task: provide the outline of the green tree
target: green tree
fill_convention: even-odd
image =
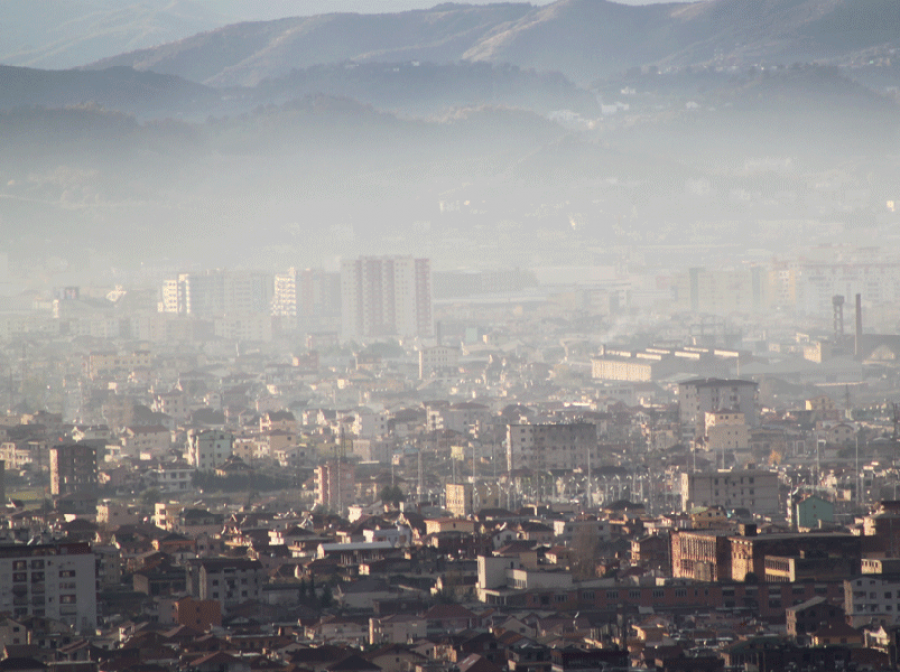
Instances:
[[[149,488],[143,492],[140,497],[143,504],[148,507],[154,506],[158,502],[160,501],[161,495],[160,491],[155,488]]]
[[[330,585],[326,583],[323,587],[321,595],[319,599],[319,604],[322,609],[326,609],[332,606],[334,601],[332,589]]]
[[[405,495],[399,487],[400,486],[384,486],[380,492],[380,498],[383,502],[387,502],[391,503],[395,506],[399,506],[401,502],[405,501]]]

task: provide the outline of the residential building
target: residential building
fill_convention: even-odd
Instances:
[[[161,425],[130,426],[124,430],[121,440],[123,453],[137,458],[143,453],[158,456],[165,454],[169,450],[171,443],[171,431]]]
[[[419,349],[419,379],[425,379],[437,374],[451,372],[458,367],[459,357],[459,348],[440,345],[434,346],[425,346]]]
[[[749,450],[750,442],[750,429],[747,425],[744,413],[722,410],[705,412],[705,430],[704,437],[706,449],[714,453],[724,453],[728,451]]]
[[[51,494],[59,496],[76,493],[85,493],[90,494],[96,490],[98,481],[96,449],[90,445],[80,444],[71,444],[60,446],[55,446],[50,449],[50,466]]]
[[[211,472],[224,464],[233,455],[234,437],[231,433],[216,430],[189,430],[188,435],[186,461],[198,471]]]
[[[427,429],[432,430],[449,430],[461,434],[471,435],[481,425],[488,422],[492,415],[489,407],[484,404],[469,401],[452,403],[442,401],[426,403],[426,411]]]
[[[364,257],[357,259],[341,261],[341,274],[342,335],[345,340],[382,336],[429,337],[433,334],[431,267],[429,259],[414,259],[410,257]]]
[[[892,625],[900,623],[900,576],[864,574],[844,580],[844,609],[849,624],[855,627],[871,624]]]
[[[96,571],[97,559],[88,543],[56,542],[36,545],[0,545],[0,610],[17,618],[28,616],[60,620],[78,630],[92,631],[96,628],[97,612],[96,596],[97,584]]]
[[[182,461],[161,463],[147,470],[145,474],[148,487],[154,488],[165,494],[180,492],[186,492],[192,489],[192,481],[196,468]]]
[[[692,380],[679,383],[679,419],[684,424],[702,428],[706,418],[706,413],[723,410],[727,410],[743,414],[747,425],[754,427],[758,424],[757,401],[757,383],[751,381],[709,378]]]
[[[681,486],[682,510],[687,511],[695,507],[721,506],[727,510],[738,508],[745,508],[760,515],[774,515],[781,511],[779,496],[778,473],[764,470],[736,470],[701,473],[681,473]]]
[[[206,318],[229,313],[268,313],[272,294],[272,277],[266,273],[246,271],[227,271],[218,269],[194,273],[181,273],[174,279],[167,280],[163,283],[159,311]]]
[[[209,558],[190,561],[187,566],[187,589],[191,596],[200,600],[211,600],[219,602],[223,614],[227,614],[229,609],[250,601],[260,601],[262,597],[262,588],[267,578],[265,567],[257,560],[222,558]]]
[[[466,517],[482,509],[499,507],[501,495],[499,484],[484,482],[475,483],[446,483],[445,488],[445,508],[457,517]]]
[[[524,468],[540,471],[551,469],[571,469],[588,464],[588,453],[593,453],[597,445],[596,427],[593,423],[574,422],[570,423],[540,424],[509,424],[507,428],[507,467],[509,471]]]
[[[356,483],[355,472],[355,465],[351,462],[344,460],[331,460],[317,467],[315,471],[316,503],[331,511],[340,512],[344,510],[348,504],[352,502]]]
[[[807,530],[818,529],[822,523],[829,524],[834,522],[834,503],[816,495],[802,495],[795,493],[788,497],[788,519],[792,527],[801,531]]]
[[[154,359],[150,351],[144,350],[140,350],[129,353],[109,352],[93,352],[84,357],[82,366],[84,375],[92,379],[108,376],[114,373],[130,371],[141,368],[149,368],[154,364]]]
[[[301,323],[306,324],[320,324],[326,321],[340,316],[341,293],[340,274],[327,272],[321,269],[302,269],[290,268],[284,273],[276,274],[274,278],[274,290],[271,305],[272,315],[287,320],[288,326],[296,326]]]

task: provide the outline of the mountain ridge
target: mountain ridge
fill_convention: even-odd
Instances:
[[[159,47],[122,54],[90,64],[89,69],[123,65],[175,75],[213,86],[251,86],[263,80],[284,76],[293,69],[342,62],[399,62],[425,60],[439,64],[467,61],[503,63],[545,71],[559,71],[577,83],[586,84],[633,67],[706,65],[737,66],[815,61],[851,62],[863,53],[886,52],[900,45],[900,4],[891,0],[708,0],[701,2],[631,6],[605,0],[560,0],[542,7],[517,2],[482,5],[443,4],[430,9],[377,15],[333,14],[274,21],[234,24]]]

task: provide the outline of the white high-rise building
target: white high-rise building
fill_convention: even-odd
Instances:
[[[433,335],[432,286],[430,260],[407,257],[364,257],[357,259],[341,261],[342,334],[345,339],[364,337],[395,336],[408,337],[412,336],[427,337]]]

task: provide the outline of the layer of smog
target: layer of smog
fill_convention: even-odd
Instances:
[[[605,670],[896,670],[900,597],[900,4],[894,0],[556,0],[433,4],[423,0],[0,1],[0,504],[0,668],[40,672],[601,672]]]

